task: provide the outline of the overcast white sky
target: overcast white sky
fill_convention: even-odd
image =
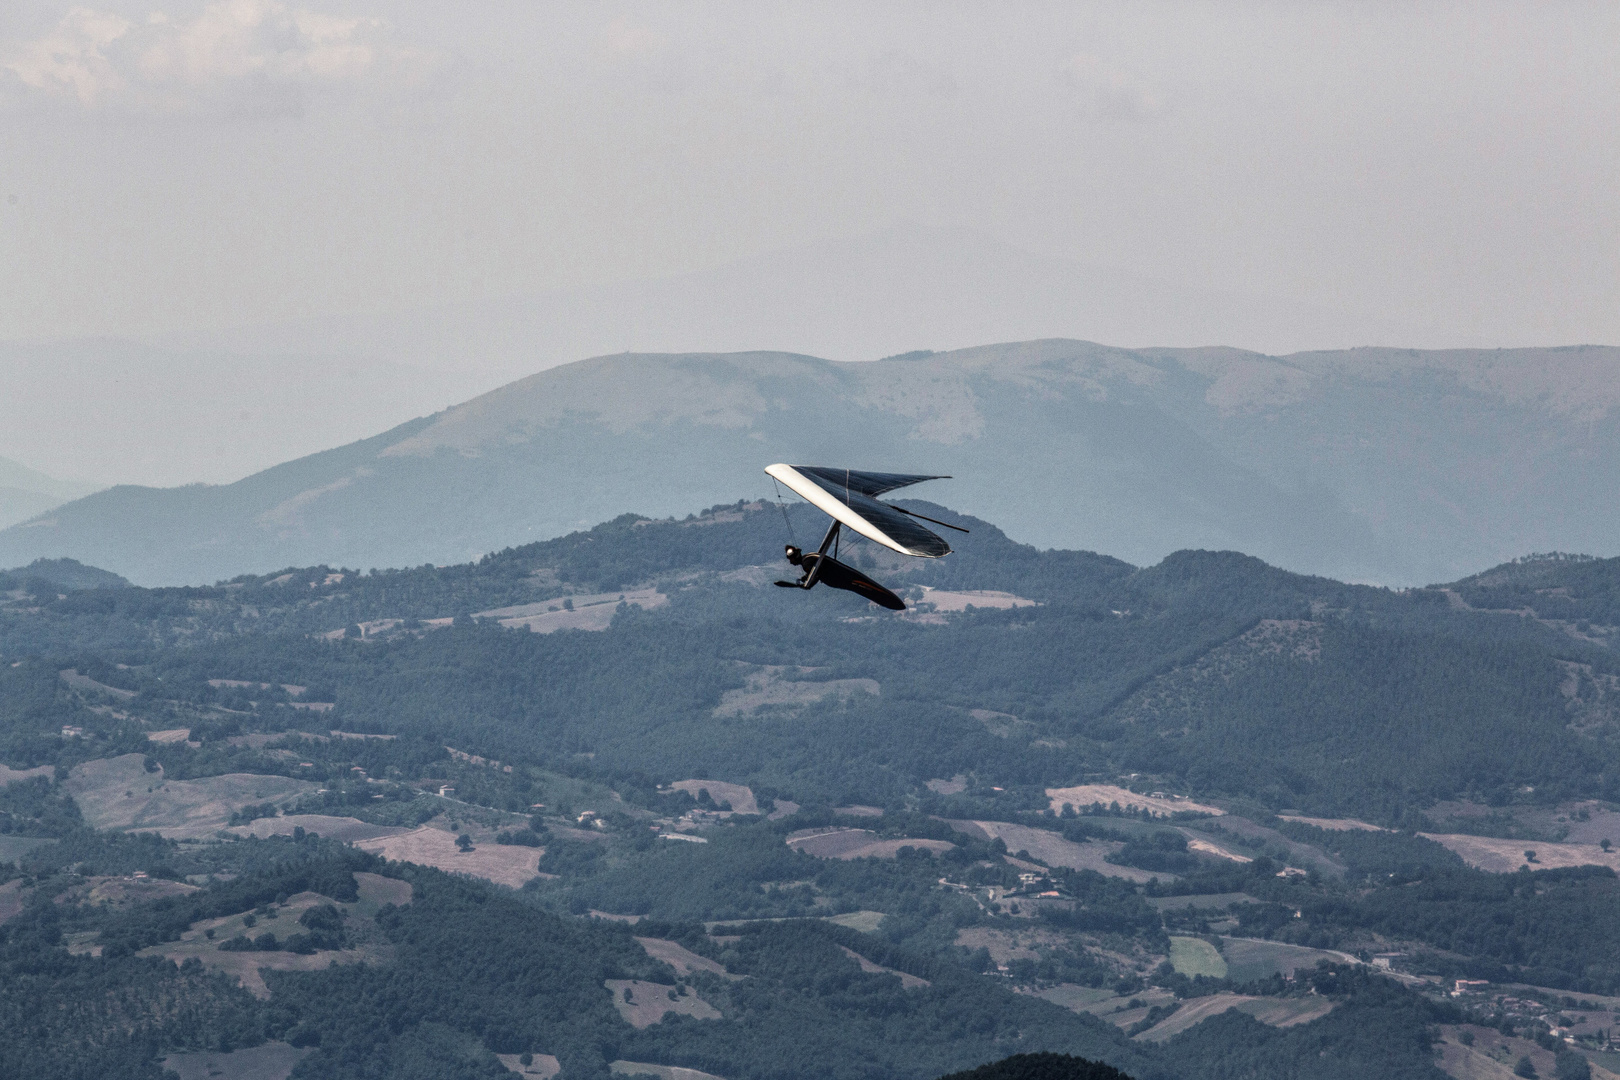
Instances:
[[[1035,252],[1113,266],[1192,286],[1238,289],[1459,330],[1501,344],[1620,343],[1620,4],[1055,3],[652,4],[334,0],[90,0],[85,6],[11,0],[0,14],[0,339],[139,334],[363,311],[704,269],[770,249],[875,230],[898,221],[973,228]]]

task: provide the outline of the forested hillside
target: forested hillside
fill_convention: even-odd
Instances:
[[[1180,551],[1154,566],[1014,544],[993,525],[926,502],[906,506],[970,528],[945,561],[906,560],[862,543],[843,554],[905,595],[910,610],[889,614],[842,592],[775,590],[783,542],[813,540],[823,525],[808,509],[742,502],[660,522],[633,515],[462,565],[373,571],[308,566],[196,588],[136,589],[84,566],[38,564],[0,578],[0,956],[9,1071],[41,1076],[132,1075],[277,1060],[296,1077],[550,1075],[577,1078],[669,1064],[732,1080],[805,1076],[925,1080],[1024,1052],[1075,1054],[1147,1078],[1463,1075],[1503,1056],[1602,1071],[1620,991],[1620,771],[1610,602],[1620,561],[1538,557],[1447,586],[1399,592],[1289,574],[1236,552]],[[129,987],[164,988],[137,1020]],[[1457,1000],[1444,993],[1458,977],[1488,980]]]

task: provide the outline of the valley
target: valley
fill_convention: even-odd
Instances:
[[[0,579],[0,1005],[18,1038],[0,1052],[7,1071],[141,1061],[135,1075],[365,1076],[422,1066],[441,1076],[933,1077],[1019,1052],[1048,1049],[1110,1062],[1141,1080],[1284,1076],[1305,1047],[1354,1075],[1481,1077],[1529,1053],[1545,1073],[1577,1053],[1603,1078],[1620,986],[1620,885],[1609,841],[1620,816],[1620,732],[1602,697],[1620,665],[1610,649],[1615,562],[1531,559],[1440,588],[1393,590],[1292,575],[1235,552],[1184,551],[1144,568],[1090,552],[1036,551],[977,518],[951,561],[882,570],[915,610],[881,615],[853,598],[770,589],[783,534],[813,527],[805,512],[744,500],[676,519],[624,518],[459,565],[371,571],[319,564],[188,588],[78,587],[90,568],[39,564]],[[95,1009],[42,1009],[77,985],[95,987]]]

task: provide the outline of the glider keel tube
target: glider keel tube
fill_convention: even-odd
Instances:
[[[937,558],[950,554],[951,548],[942,538],[918,524],[899,510],[878,501],[875,496],[894,489],[927,480],[947,477],[875,473],[819,467],[774,464],[766,467],[765,472],[838,522],[860,534],[899,553],[918,557]]]

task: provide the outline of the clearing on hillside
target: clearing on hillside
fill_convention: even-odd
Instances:
[[[909,989],[932,986],[931,981],[876,964],[858,953],[844,946],[838,946],[841,951],[856,962],[862,971],[869,974],[885,974],[899,977],[903,989]]]
[[[1288,978],[1297,970],[1314,968],[1319,961],[1326,960],[1340,964],[1360,964],[1356,958],[1345,953],[1311,948],[1264,940],[1226,937],[1222,939],[1222,952],[1232,981],[1242,983],[1267,978],[1276,973]]]
[[[670,790],[683,791],[700,801],[700,792],[707,791],[712,802],[716,804],[728,803],[734,812],[742,814],[758,814],[759,810],[754,793],[745,785],[709,780],[688,779],[675,782],[669,785]]]
[[[951,850],[956,846],[946,841],[904,838],[898,839],[880,839],[870,830],[846,828],[804,830],[790,835],[786,842],[789,847],[818,858],[848,860],[860,858],[895,858],[902,847],[939,852]]]
[[[1419,833],[1423,837],[1441,844],[1458,855],[1470,866],[1493,873],[1511,873],[1521,868],[1544,869],[1594,865],[1620,869],[1620,849],[1605,852],[1599,844],[1550,843],[1535,841],[1502,839],[1459,834],[1439,834]],[[1526,852],[1534,852],[1534,863],[1527,858]]]
[[[766,707],[798,708],[831,697],[846,701],[857,694],[880,695],[880,685],[876,680],[865,678],[815,681],[791,679],[790,675],[810,675],[818,669],[801,667],[764,666],[746,674],[744,687],[725,691],[712,714],[717,717],[748,715]]]
[[[496,1054],[497,1058],[509,1071],[526,1077],[530,1080],[550,1080],[561,1072],[561,1064],[555,1056],[548,1054],[534,1053],[530,1064],[526,1066],[521,1063],[522,1054]]]
[[[1175,971],[1189,977],[1203,975],[1215,978],[1226,978],[1228,967],[1226,961],[1215,947],[1203,939],[1185,936],[1170,936],[1170,961]]]
[[[613,996],[613,1002],[622,1017],[637,1029],[646,1028],[661,1021],[670,1012],[701,1019],[719,1019],[722,1013],[700,998],[692,988],[686,986],[684,995],[672,986],[638,980],[610,980],[603,982]]]
[[[195,957],[207,967],[235,978],[242,986],[255,996],[267,1000],[271,994],[260,973],[263,969],[301,971],[323,970],[335,963],[376,962],[387,956],[386,945],[364,945],[338,950],[322,950],[308,955],[283,951],[226,951],[219,947],[237,935],[253,938],[272,933],[279,942],[306,930],[298,920],[308,909],[338,902],[310,891],[296,894],[267,913],[246,912],[198,922],[185,931],[177,941],[167,942],[141,950],[139,956],[162,956],[178,964]],[[347,931],[363,933],[370,919],[356,919],[353,911],[344,921]]]
[[[77,802],[85,822],[97,829],[156,831],[168,838],[210,838],[227,824],[232,813],[246,805],[269,802],[283,805],[318,789],[315,783],[278,776],[236,773],[193,780],[166,780],[161,766],[148,773],[141,754],[130,754],[76,765],[62,786]]]
[[[1107,807],[1117,803],[1122,810],[1138,812],[1145,809],[1153,814],[1166,816],[1182,812],[1202,813],[1218,816],[1225,812],[1218,808],[1194,802],[1184,797],[1162,794],[1142,795],[1114,785],[1088,784],[1068,787],[1045,789],[1054,813],[1061,813],[1064,804],[1070,804],[1078,811],[1095,804]]]
[[[496,844],[492,839],[476,843],[472,851],[464,852],[457,847],[455,835],[443,829],[427,825],[414,830],[357,842],[355,846],[393,861],[407,862],[484,879],[517,889],[537,875],[539,861],[546,849]]]
[[[1031,857],[1051,866],[1060,866],[1078,870],[1091,870],[1104,875],[1139,883],[1152,879],[1173,880],[1177,875],[1161,872],[1154,872],[1107,863],[1107,856],[1121,849],[1124,845],[1117,841],[1092,840],[1086,843],[1076,843],[1047,830],[1002,822],[953,820],[948,822],[956,831],[985,840],[1002,839],[1009,852],[1027,851]]]
[[[638,937],[634,938],[651,957],[669,964],[682,977],[688,976],[694,971],[705,971],[729,980],[737,980],[744,977],[730,973],[720,963],[695,953],[675,942],[656,938]]]
[[[675,1066],[640,1063],[623,1060],[614,1060],[609,1067],[611,1072],[616,1075],[656,1077],[660,1080],[723,1080],[723,1078],[699,1070]]]

